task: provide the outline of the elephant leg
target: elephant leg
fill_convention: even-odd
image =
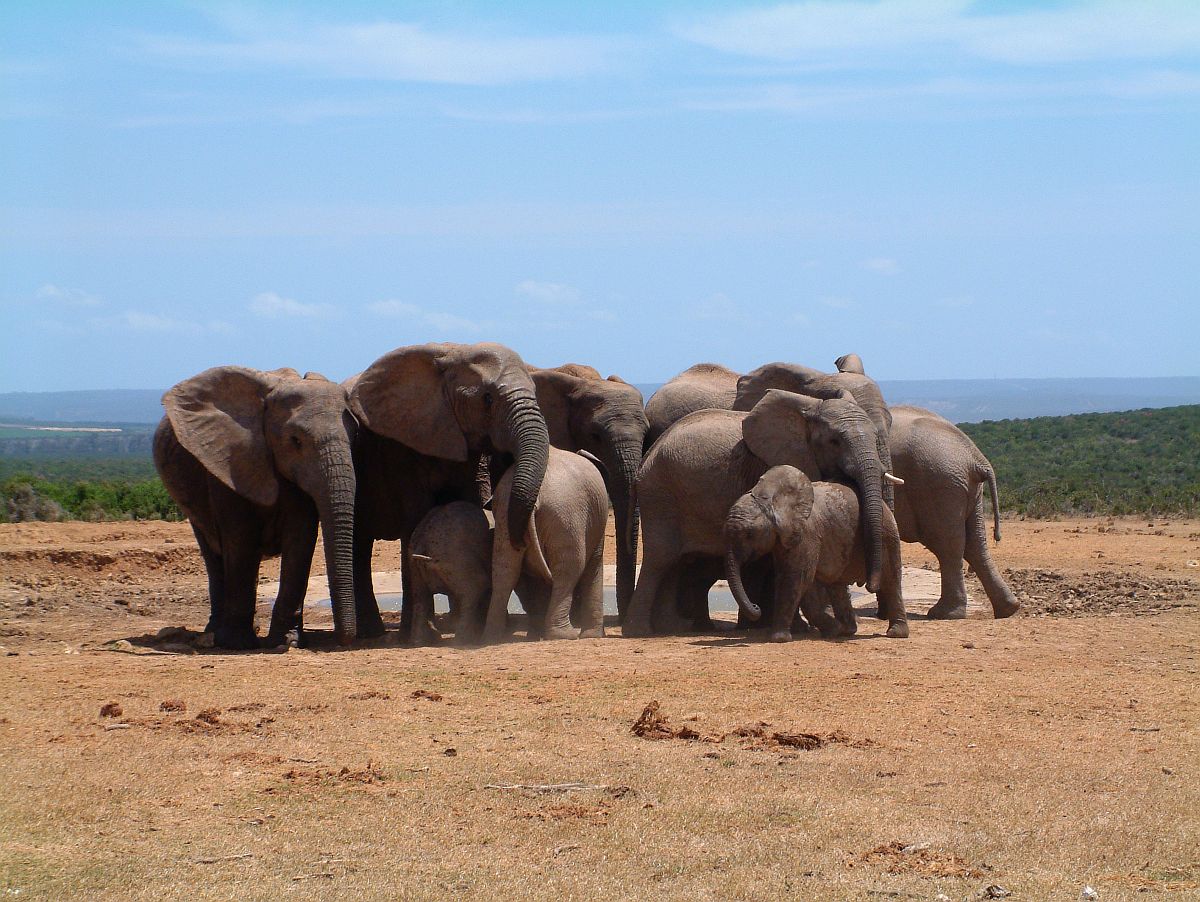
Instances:
[[[947,550],[935,550],[935,554],[938,558],[941,583],[941,595],[938,602],[928,611],[929,619],[965,619],[967,615],[967,595],[962,567],[963,561],[961,543],[957,543],[957,547]]]
[[[622,636],[627,637],[641,637],[650,636],[653,632],[652,622],[657,600],[664,580],[669,574],[672,565],[660,555],[654,553],[655,546],[647,542],[645,555],[642,565],[622,628]]]
[[[365,529],[357,529],[355,533],[353,547],[353,576],[356,613],[357,635],[362,638],[374,638],[383,635],[384,628],[373,586],[372,562],[373,548],[373,540]]]
[[[440,642],[441,636],[433,621],[434,604],[432,591],[425,581],[415,576],[412,569],[406,541],[401,556],[404,613],[410,618],[409,629],[410,642],[414,646],[434,645]]]
[[[596,547],[588,560],[575,588],[572,613],[573,621],[579,628],[579,638],[600,638],[604,636],[603,585],[603,544]]]
[[[523,573],[517,584],[515,591],[527,615],[527,639],[541,639],[545,620],[545,614],[549,606],[551,586],[539,579]]]
[[[210,607],[210,617],[204,629],[204,633],[214,633],[223,619],[225,605],[224,564],[220,555],[213,550],[198,529],[192,526],[206,569]]]
[[[572,627],[569,616],[572,602],[572,590],[576,581],[555,577],[544,622],[543,639],[578,639],[578,631]]]
[[[821,632],[824,638],[835,638],[842,633],[841,624],[829,613],[830,601],[829,587],[813,583],[800,593],[799,605],[809,623]],[[791,610],[784,597],[777,596],[776,605]]]
[[[858,628],[856,615],[854,610],[848,585],[838,585],[828,587],[828,594],[840,634],[848,636],[855,635]]]
[[[779,585],[784,591],[776,592],[768,626],[768,640],[774,642],[787,642],[792,640],[792,626],[798,609],[801,604],[802,589],[791,580],[779,579]]]
[[[709,601],[709,594],[713,584],[722,576],[719,566],[716,570],[696,562],[695,566],[690,566],[680,569],[676,597],[676,609],[680,617],[688,623],[687,632],[712,632],[715,628],[710,612]]]
[[[223,615],[214,633],[214,644],[220,647],[230,649],[251,649],[259,646],[254,626],[258,575],[261,562],[258,541],[248,541],[249,537],[243,537],[241,542],[227,543],[223,535],[223,546],[228,550],[222,556],[224,568],[225,600]]]
[[[512,547],[505,532],[498,528],[494,535],[492,569],[492,587],[484,631],[484,641],[490,643],[502,641],[506,637],[508,629],[508,607],[510,598],[522,576],[523,560],[522,552]]]
[[[993,609],[994,617],[998,619],[1009,617],[1019,611],[1021,606],[999,572],[991,556],[986,525],[984,519],[982,492],[980,491],[973,510],[967,521],[967,531],[965,557],[972,570],[979,578]]]
[[[306,594],[316,542],[318,521],[315,515],[307,516],[297,510],[288,524],[281,557],[280,588],[273,607],[269,631],[263,645],[272,648],[288,643],[288,633],[294,632],[296,644],[303,644],[304,639],[302,626],[303,606]]]
[[[884,539],[884,564],[882,569],[880,589],[877,595],[878,613],[881,618],[886,613],[889,624],[886,635],[891,638],[908,638],[909,634],[908,618],[902,592],[902,572],[900,542],[897,534]],[[853,610],[850,606],[850,614],[853,618]],[[847,605],[849,600],[847,587]]]

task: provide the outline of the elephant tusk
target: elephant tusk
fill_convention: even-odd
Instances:
[[[416,553],[412,553],[410,556],[412,560],[426,562],[432,561],[432,558],[428,555],[420,554]]]
[[[576,453],[580,456],[589,461],[599,469],[603,474],[607,475],[607,469],[599,458],[584,449],[579,449]]]
[[[888,472],[884,472],[882,477],[891,483],[898,485],[904,485],[905,480],[894,475]]]

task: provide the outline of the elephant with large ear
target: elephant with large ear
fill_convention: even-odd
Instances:
[[[893,424],[891,439],[893,461],[905,484],[897,488],[895,513],[902,541],[921,543],[938,557],[941,580],[941,597],[929,613],[930,618],[960,619],[967,616],[967,599],[962,567],[964,558],[981,581],[997,619],[1012,616],[1021,607],[991,558],[984,515],[983,488],[987,484],[992,496],[994,539],[1000,542],[1000,512],[995,473],[989,461],[966,434],[935,412],[900,404],[892,408]]]
[[[254,627],[257,576],[262,557],[281,553],[281,580],[267,642],[278,645],[299,621],[319,524],[322,529],[336,637],[344,645],[356,638],[356,616],[352,587],[352,552],[356,482],[351,449],[357,428],[344,387],[311,373],[302,378],[293,370],[266,372],[235,365],[212,368],[175,385],[162,397],[166,413],[155,432],[153,458],[165,487],[191,522],[207,570],[211,611],[208,626],[218,647],[251,648],[258,644]]]
[[[883,580],[884,504],[882,498],[883,467],[879,459],[876,432],[871,420],[853,399],[841,396],[823,400],[778,390],[769,390],[751,412],[708,410],[693,413],[674,424],[650,449],[639,473],[638,495],[644,533],[642,566],[624,628],[625,635],[647,635],[652,631],[656,606],[674,605],[680,584],[690,572],[708,567],[707,561],[716,560],[718,576],[726,550],[723,528],[729,509],[772,465],[791,464],[815,480],[842,480],[853,486],[859,500],[868,591],[877,592]],[[908,626],[894,616],[888,634],[901,635]]]
[[[749,620],[758,621],[763,610],[749,599],[742,582],[742,567],[746,562],[770,554],[774,562],[774,602],[769,629],[771,641],[789,641],[796,608],[801,606],[808,621],[826,635],[855,632],[854,615],[845,586],[864,581],[866,570],[858,500],[853,490],[843,484],[811,481],[798,469],[786,465],[771,468],[731,507],[724,526],[726,575],[732,594]],[[907,635],[907,619],[901,592],[900,538],[891,511],[883,510],[884,541],[884,564],[878,597],[880,608],[898,627],[892,635]],[[841,590],[836,620],[825,611],[824,604],[812,605],[814,583]]]
[[[623,619],[634,589],[639,527],[636,491],[636,481],[648,428],[641,392],[616,376],[604,379],[593,369],[575,363],[552,369],[532,369],[530,373],[536,388],[539,406],[545,417],[552,446],[569,451],[587,451],[601,462],[607,491],[613,506],[617,541],[617,602],[619,619]]]
[[[821,399],[835,397],[846,391],[869,416],[876,430],[879,457],[886,473],[893,473],[889,442],[892,417],[878,384],[863,372],[861,359],[857,355],[849,354],[839,358],[836,364],[840,371],[830,374],[798,364],[776,362],[763,365],[738,379],[736,397],[731,408],[737,410],[751,410],[769,389],[780,389]],[[889,479],[884,485],[884,499],[889,508],[894,508],[894,492],[892,483]]]
[[[535,388],[522,358],[510,348],[490,342],[470,345],[445,343],[402,347],[380,357],[354,380],[350,405],[362,427],[354,456],[360,483],[356,537],[354,545],[356,603],[359,619],[370,632],[383,631],[371,581],[371,548],[376,539],[401,539],[405,544],[418,523],[435,505],[457,500],[478,501],[477,479],[481,455],[513,461],[512,491],[506,526],[513,545],[524,546],[528,523],[547,467],[549,441],[545,420],[537,404]],[[431,599],[405,599],[404,625],[417,643],[432,637],[432,625],[427,617],[413,617],[414,611],[432,611]],[[402,577],[407,590],[408,551],[404,552]]]
[[[648,449],[667,428],[690,413],[705,409],[731,409],[737,393],[739,374],[719,364],[711,363],[699,363],[678,374],[658,389],[645,404],[649,427],[646,439]]]

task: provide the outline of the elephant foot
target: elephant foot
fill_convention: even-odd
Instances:
[[[905,639],[909,637],[909,628],[907,620],[893,620],[890,624],[886,632],[886,636],[890,638]]]
[[[426,622],[414,625],[411,635],[412,646],[435,646],[442,644],[442,637],[440,633],[431,623]]]
[[[261,647],[266,649],[283,648],[305,648],[309,645],[306,634],[302,628],[294,628],[282,633],[270,632],[261,642]]]
[[[798,615],[792,622],[790,630],[793,635],[805,635],[811,632],[811,627],[803,617]]]
[[[361,612],[356,614],[356,631],[358,639],[372,639],[382,637],[385,633],[385,625],[379,611],[365,614]]]
[[[648,620],[644,621],[632,619],[627,619],[622,628],[622,636],[625,638],[641,638],[650,637],[653,633],[652,627]]]
[[[790,630],[773,630],[768,635],[768,641],[773,642],[790,642],[792,639],[792,634]]]
[[[221,626],[214,630],[214,643],[216,647],[233,650],[259,649],[259,640],[252,626],[233,627]]]
[[[930,609],[927,616],[931,619],[938,619],[953,620],[966,619],[967,615],[967,604],[965,600],[957,603],[949,603],[945,599],[941,600]]]
[[[1014,599],[1006,598],[993,603],[994,619],[1002,619],[1010,617],[1019,612],[1021,608],[1021,604]]]
[[[579,638],[584,639],[590,639],[605,638],[604,626],[594,628],[584,629],[580,631]]]
[[[568,627],[550,627],[544,630],[543,638],[548,640],[567,639],[577,639],[580,635],[575,629]]]

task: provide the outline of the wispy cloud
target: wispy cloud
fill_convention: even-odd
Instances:
[[[294,299],[283,297],[274,292],[264,292],[255,296],[250,303],[250,310],[255,314],[262,317],[273,318],[289,317],[294,318],[312,318],[328,316],[334,312],[336,308],[323,304],[303,303]]]
[[[891,276],[898,274],[900,271],[900,267],[896,260],[891,258],[878,257],[865,260],[862,264],[863,268],[882,275]]]
[[[468,33],[433,30],[415,22],[379,20],[347,23],[307,20],[298,17],[225,13],[213,17],[226,33],[224,40],[207,41],[161,35],[142,35],[140,42],[143,51],[170,62],[221,68],[280,68],[331,78],[478,85],[502,84],[586,76],[612,69],[631,46],[627,40],[603,36],[575,35],[527,36],[498,33],[497,28]]]
[[[98,307],[103,303],[100,298],[79,288],[66,288],[50,283],[46,283],[39,287],[35,293],[36,298],[41,301],[55,303],[75,307]]]
[[[464,333],[477,334],[483,332],[486,324],[446,311],[428,310],[410,302],[393,299],[372,302],[366,306],[369,311],[379,316],[403,319],[430,326],[444,333]]]
[[[576,305],[580,303],[581,293],[579,289],[566,284],[546,281],[526,280],[516,285],[514,290],[517,294],[545,304],[560,306],[565,305]]]
[[[145,333],[201,335],[207,333],[225,334],[233,331],[231,326],[223,321],[213,320],[205,322],[192,321],[133,310],[128,310],[117,316],[112,322],[119,326],[135,332]]]
[[[767,60],[802,62],[815,66],[872,67],[884,61],[910,61],[919,54],[936,52],[1017,65],[1038,65],[1100,60],[1151,60],[1200,52],[1200,6],[1189,0],[1096,0],[1051,8],[1027,8],[1013,11],[1002,6],[985,7],[971,0],[875,0],[871,2],[836,2],[811,0],[708,15],[679,25],[675,32],[686,40],[726,53]]]

